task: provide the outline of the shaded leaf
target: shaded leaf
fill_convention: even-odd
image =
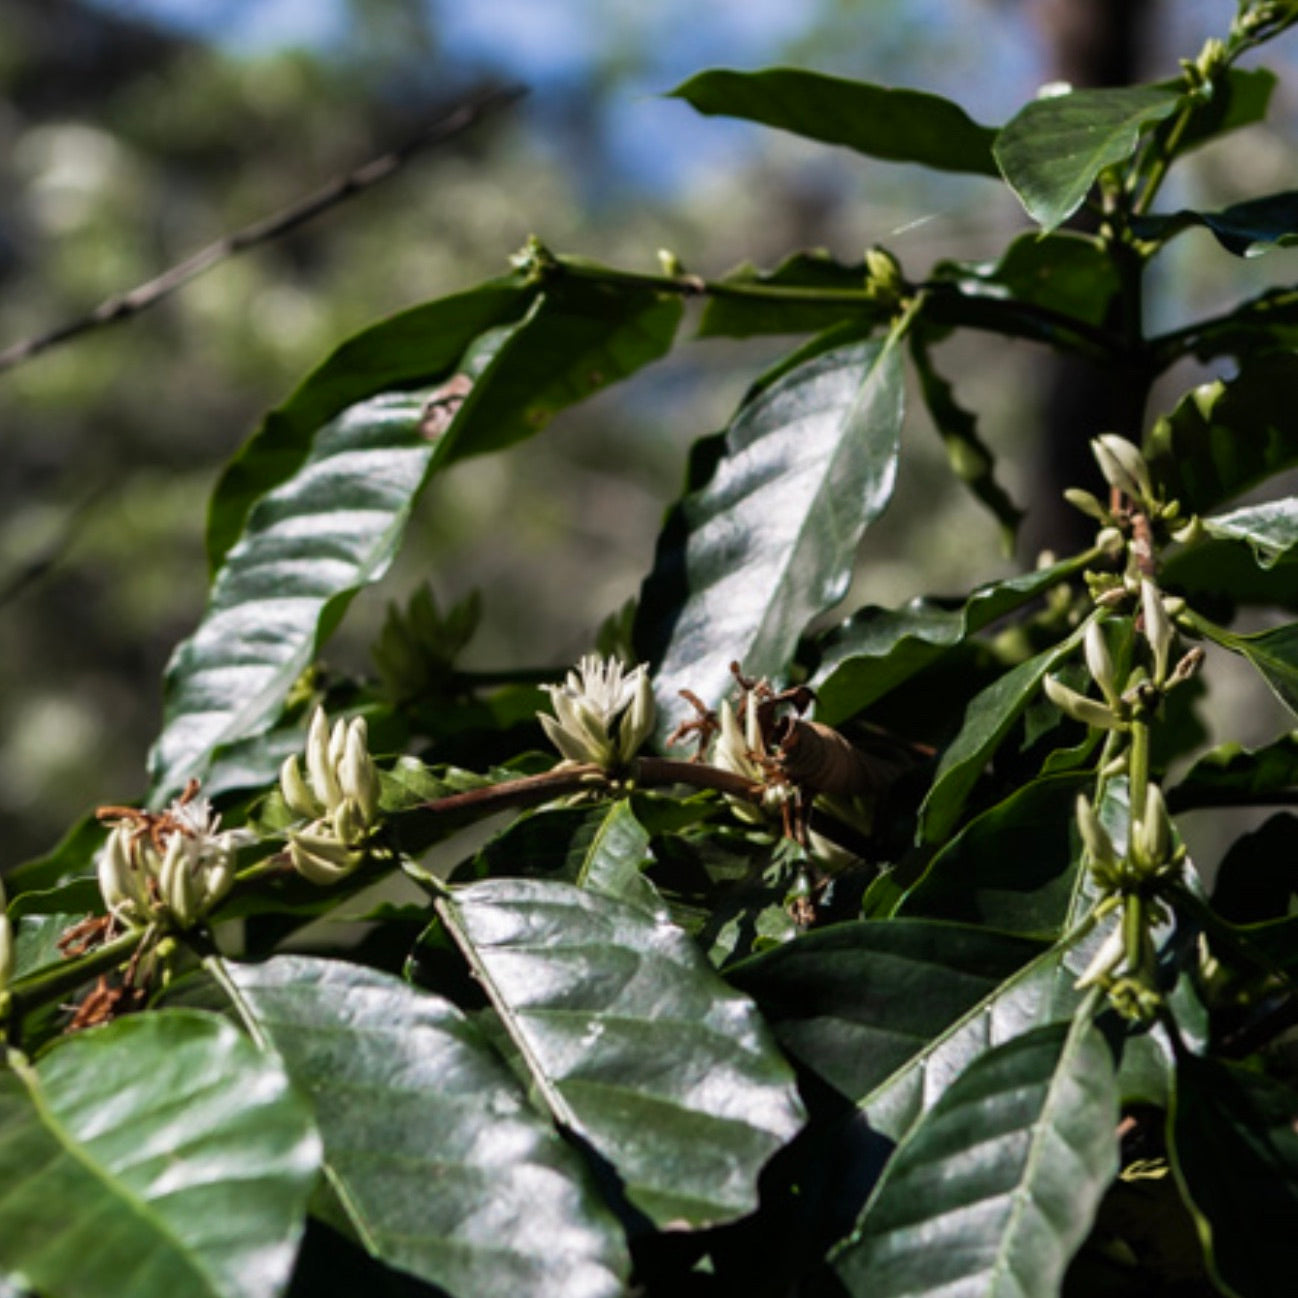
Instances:
[[[847,320],[884,323],[891,314],[892,306],[869,301],[863,294],[868,274],[865,264],[845,265],[821,250],[792,254],[771,271],[764,271],[747,262],[724,275],[720,285],[757,285],[789,291],[786,298],[733,295],[721,290],[708,297],[698,329],[698,337],[749,337],[757,335],[818,332]],[[827,301],[798,300],[795,290],[810,290],[809,296],[825,293]],[[844,295],[839,301],[832,300],[832,294]]]
[[[1001,983],[1044,951],[1040,941],[962,925],[909,918],[879,922],[855,921],[813,931],[729,968],[726,979],[754,999],[779,1041],[792,1056],[851,1101],[864,1103],[875,1089],[914,1062],[936,1036],[951,1030],[971,1011],[994,995]]]
[[[1212,139],[1255,123],[1265,118],[1277,79],[1274,73],[1264,68],[1241,68],[1235,65],[1215,80],[1212,95],[1196,100],[1194,110],[1181,137],[1177,152],[1181,155]]]
[[[774,68],[751,72],[715,68],[696,75],[670,92],[704,114],[743,118],[884,160],[915,163],[938,170],[994,176],[998,173],[991,153],[995,130],[975,123],[959,106],[936,95],[905,89],[893,89],[797,69]]]
[[[1274,353],[1248,357],[1235,379],[1211,381],[1192,390],[1171,413],[1159,419],[1147,435],[1143,448],[1155,481],[1163,487],[1168,499],[1178,499],[1186,513],[1205,514],[1277,473],[1298,464],[1298,435],[1291,414],[1298,399],[1298,358],[1290,354]]]
[[[64,958],[58,946],[59,939],[67,929],[85,917],[84,912],[75,913],[31,914],[16,918],[14,925],[14,956],[13,979],[23,978],[42,968],[61,964]]]
[[[899,610],[866,607],[819,639],[820,660],[812,682],[817,691],[817,719],[834,726],[853,715],[997,619],[1031,602],[1049,589],[1081,571],[1085,565],[1075,558],[1036,571],[987,584],[974,590],[962,607],[931,600],[917,600]]]
[[[1288,915],[1291,901],[1298,892],[1298,817],[1286,812],[1272,815],[1256,829],[1237,838],[1223,857],[1215,877],[1212,898],[1213,911],[1224,920],[1237,925],[1268,921]]]
[[[529,1105],[516,1079],[460,1011],[439,997],[416,991],[396,978],[350,964],[304,956],[279,956],[261,965],[226,965],[252,1029],[282,1056],[292,1079],[311,1095],[324,1144],[325,1170],[358,1238],[373,1256],[465,1298],[520,1294],[621,1295],[629,1263],[619,1226],[595,1193],[583,1161]]]
[[[865,1209],[855,1234],[834,1253],[833,1266],[853,1298],[872,1298],[959,1291],[1000,1298],[1057,1293],[1069,1260],[1086,1237],[1101,1198],[1117,1170],[1118,1095],[1110,1050],[1087,1018],[1072,1024],[1053,1024],[1014,1039],[978,1058],[954,1083],[896,1151]]]
[[[966,800],[988,760],[1036,694],[1046,673],[1073,652],[1082,635],[1081,627],[1068,638],[1012,668],[974,697],[966,709],[961,729],[943,754],[931,787],[920,809],[918,841],[931,843],[943,839],[957,823]]]
[[[756,1177],[768,1158],[794,1135],[804,1119],[788,1069],[751,1001],[722,983],[687,936],[660,914],[561,883],[530,880],[495,880],[469,886],[438,902],[439,915],[480,981],[526,1065],[541,1102],[557,1121],[586,1140],[619,1174],[627,1200],[660,1227],[671,1222],[703,1227],[740,1216],[757,1206]]]
[[[189,1011],[163,1011],[126,1019],[62,1041],[36,1064],[0,1076],[0,1268],[13,1280],[56,1298],[199,1295],[228,1298],[266,1298],[281,1291],[289,1278],[309,1196],[319,1168],[320,1146],[306,1104],[291,1090],[278,1061],[262,1056],[235,1028],[218,1017]]]
[[[1298,191],[1290,190],[1242,202],[1216,212],[1202,212],[1184,209],[1175,213],[1146,217],[1132,224],[1138,237],[1165,241],[1185,230],[1197,227],[1207,228],[1226,250],[1238,256],[1254,256],[1273,247],[1288,247],[1298,241]]]
[[[1017,507],[994,475],[994,455],[978,433],[976,417],[956,401],[953,387],[934,367],[930,353],[921,331],[913,331],[910,336],[911,351],[925,404],[947,451],[948,462],[956,475],[1000,523],[1003,550],[1011,554],[1018,525],[1026,513]]]
[[[1229,622],[1240,605],[1270,606],[1298,614],[1298,556],[1291,562],[1279,561],[1268,569],[1261,568],[1251,547],[1245,542],[1206,538],[1195,545],[1176,550],[1169,555],[1160,575],[1164,588],[1184,595],[1197,610],[1220,621]]]
[[[1283,801],[1298,785],[1298,730],[1284,735],[1267,745],[1250,750],[1237,743],[1222,744],[1205,753],[1167,793],[1168,806],[1174,811],[1211,806],[1264,804],[1269,801]]]
[[[895,337],[882,344],[858,344],[829,351],[791,371],[742,408],[727,433],[711,475],[672,509],[659,541],[654,568],[643,586],[636,636],[642,656],[654,663],[661,733],[667,734],[685,712],[677,691],[687,687],[714,706],[734,683],[728,665],[737,659],[751,675],[782,674],[807,623],[845,594],[863,529],[886,507],[894,485],[903,407],[902,365]]]
[[[1241,1298],[1270,1298],[1298,1270],[1298,1236],[1292,1227],[1298,1216],[1298,1096],[1281,1082],[1234,1064],[1186,1055],[1179,1059],[1170,1125],[1171,1158],[1182,1190],[1195,1216],[1211,1269],[1217,1281]]]
[[[1298,622],[1290,622],[1268,630],[1246,635],[1239,635],[1216,628],[1203,627],[1205,634],[1217,643],[1247,658],[1261,675],[1278,699],[1294,714],[1298,716]]]
[[[1175,86],[1149,86],[1085,89],[1031,101],[997,135],[993,150],[1001,172],[1031,217],[1047,231],[1061,225],[1082,203],[1101,171],[1132,157],[1144,132],[1172,115],[1184,100]]]
[[[1093,775],[1060,775],[1031,782],[974,819],[936,855],[922,879],[906,894],[899,913],[981,924],[1003,930],[1056,935],[1071,919],[1081,852],[1074,814],[1077,795],[1093,783]]]

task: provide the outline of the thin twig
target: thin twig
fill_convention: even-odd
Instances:
[[[416,154],[460,135],[490,113],[520,98],[526,91],[520,86],[485,91],[461,103],[404,145],[328,182],[324,187],[272,215],[256,221],[220,239],[129,292],[108,298],[90,313],[47,332],[12,345],[0,353],[0,372],[13,368],[56,345],[133,316],[150,307],[212,267],[240,253],[277,239],[349,198],[367,190],[397,172]]]

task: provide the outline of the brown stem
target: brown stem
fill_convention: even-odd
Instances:
[[[124,320],[152,306],[215,265],[235,255],[274,240],[351,197],[365,191],[397,172],[413,155],[457,137],[489,113],[520,98],[524,91],[520,86],[484,92],[454,108],[406,144],[330,181],[317,191],[274,213],[214,242],[154,278],[128,292],[110,297],[89,313],[45,333],[17,343],[0,352],[0,372],[15,367],[54,346],[91,331]]]

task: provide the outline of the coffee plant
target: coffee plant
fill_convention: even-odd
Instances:
[[[1158,336],[1143,327],[1145,272],[1183,231],[1205,227],[1226,259],[1298,241],[1298,194],[1266,194],[1217,211],[1163,210],[1164,177],[1194,148],[1264,118],[1276,77],[1239,59],[1298,22],[1298,3],[1242,0],[1227,33],[1158,84],[1046,94],[995,131],[941,98],[788,69],[702,72],[673,92],[702,113],[741,117],[870,156],[1003,180],[1035,223],[994,262],[904,266],[882,246],[852,266],[815,252],[708,281],[664,255],[660,274],[613,269],[529,243],[506,276],[381,321],[340,345],[256,430],[223,471],[208,511],[208,611],[165,672],[165,717],[140,805],[99,807],[49,855],[10,870],[0,940],[0,1292],[7,1296],[352,1294],[551,1295],[1275,1295],[1298,1270],[1298,1077],[1288,1034],[1298,1019],[1298,819],[1280,809],[1200,875],[1177,827],[1185,811],[1289,805],[1298,793],[1298,731],[1253,750],[1207,739],[1196,714],[1222,655],[1240,656],[1297,713],[1298,499],[1253,490],[1298,463],[1298,289],[1280,287]],[[373,649],[374,678],[346,678],[317,661],[353,596],[390,566],[424,485],[451,464],[532,438],[560,411],[668,353],[688,298],[701,301],[701,336],[803,335],[802,345],[754,382],[725,430],[697,442],[635,606],[613,613],[574,667],[485,674],[467,665],[479,604],[440,607],[429,587],[391,612]],[[1020,519],[975,422],[937,366],[937,345],[970,330],[1083,357],[1130,398],[1131,421],[1093,439],[1094,470],[1065,493],[1091,537],[1081,550],[965,594],[825,618],[845,596],[864,532],[890,503],[910,374],[965,484],[1011,534]],[[1153,382],[1187,359],[1205,380],[1161,411],[1145,411]]]

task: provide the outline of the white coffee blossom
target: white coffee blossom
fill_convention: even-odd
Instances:
[[[555,715],[538,714],[544,731],[567,763],[596,765],[613,771],[630,760],[653,731],[655,711],[652,689],[644,663],[628,672],[618,659],[585,655],[562,685],[546,686]]]

